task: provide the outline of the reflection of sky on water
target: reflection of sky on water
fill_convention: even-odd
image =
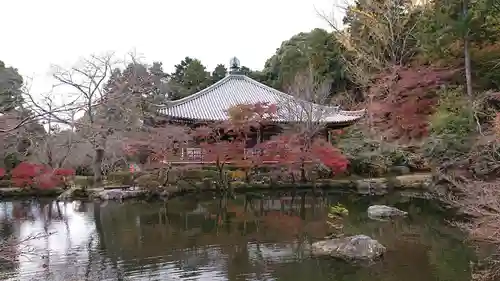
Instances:
[[[125,280],[228,280],[227,269],[230,257],[226,256],[217,245],[200,248],[179,250],[185,258],[181,261],[172,262],[173,258],[170,252],[161,257],[148,257],[152,262],[140,262],[147,265],[139,266],[138,259],[117,260],[114,269],[110,260],[99,259],[90,266],[89,255],[102,255],[99,249],[99,244],[93,212],[93,204],[88,204],[82,212],[78,211],[80,204],[75,203],[53,203],[42,208],[37,203],[21,205],[17,202],[7,202],[0,206],[0,221],[12,223],[15,234],[21,241],[30,235],[41,233],[54,233],[41,239],[29,241],[26,245],[36,251],[37,256],[21,257],[18,263],[17,274],[8,276],[0,276],[0,279],[9,281],[20,280],[71,280],[75,276],[85,276],[87,267],[92,268],[90,276],[96,275],[91,280],[117,280],[118,272],[124,272],[127,267]],[[254,264],[262,265],[270,261],[282,261],[294,256],[294,246],[285,244],[281,245],[259,245],[249,242],[247,250],[249,259]],[[245,280],[276,280],[270,276],[257,276],[253,273],[248,273]],[[23,210],[23,215],[14,216],[14,204]],[[199,205],[192,213],[205,213],[207,209]],[[137,216],[134,221],[136,226],[140,228],[141,219]],[[100,212],[106,212],[107,207],[103,205]],[[52,218],[49,218],[49,208],[51,208]]]
[[[69,278],[85,275],[86,266],[88,266],[89,254],[97,254],[98,239],[94,219],[87,213],[77,211],[79,204],[70,204],[58,203],[63,218],[48,220],[48,208],[52,208],[53,215],[57,212],[57,202],[47,206],[42,210],[35,204],[28,206],[25,214],[33,219],[19,218],[15,220],[13,209],[15,203],[7,202],[0,209],[0,220],[4,222],[9,221],[17,231],[13,234],[21,240],[31,235],[39,233],[54,233],[39,240],[32,240],[24,246],[29,247],[35,251],[37,255],[26,257],[20,257],[16,274],[0,276],[0,279],[8,281],[21,280],[74,280]],[[200,250],[183,250],[188,258],[183,263],[181,269],[177,263],[165,262],[138,267],[128,269],[124,280],[229,280],[225,276],[226,259],[217,247]],[[92,272],[91,275],[97,275],[95,280],[117,280],[117,275],[114,269],[108,264],[101,264],[94,271],[101,271],[100,273]],[[117,261],[117,267],[121,268],[133,264],[138,261],[131,259],[126,261]],[[154,270],[150,267],[160,267],[160,270]],[[201,260],[200,256],[206,257]]]
[[[364,219],[358,214],[366,215],[366,206],[361,206],[362,211],[353,210],[349,227],[358,232],[374,236],[392,249],[380,264],[373,269],[351,270],[331,261],[308,258],[307,241],[321,229],[316,222],[324,222],[323,212],[327,205],[313,205],[317,209],[306,210],[306,200],[295,200],[293,204],[302,204],[303,213],[298,213],[295,207],[282,200],[272,199],[252,202],[250,210],[242,217],[242,205],[230,205],[226,214],[230,220],[221,224],[213,209],[219,202],[196,202],[188,201],[184,206],[177,202],[167,211],[163,204],[142,203],[107,204],[89,203],[84,205],[58,203],[46,204],[34,202],[0,202],[0,233],[4,238],[8,232],[21,239],[37,232],[56,232],[49,237],[30,242],[40,255],[31,259],[23,258],[13,267],[6,267],[0,271],[0,280],[14,281],[41,280],[53,281],[130,280],[175,280],[224,281],[228,280],[265,281],[277,280],[298,281],[309,279],[320,281],[341,280],[359,281],[364,280],[443,280],[468,281],[467,273],[455,274],[457,268],[466,268],[469,259],[461,241],[457,244],[433,233],[437,222],[430,217],[420,221],[400,221],[388,224]],[[289,226],[302,225],[311,231],[305,236],[290,234]],[[404,238],[410,232],[412,239]],[[445,272],[438,274],[436,267]],[[13,273],[8,276],[4,274],[9,270]],[[407,274],[408,270],[419,274]]]
[[[47,205],[44,209],[36,208],[36,205],[31,205],[30,211],[34,218],[33,220],[17,220],[14,224],[19,230],[17,235],[21,241],[32,235],[43,233],[52,233],[52,235],[34,240],[30,240],[24,245],[34,250],[37,255],[25,257],[21,256],[18,263],[20,268],[17,270],[27,276],[34,277],[41,272],[45,271],[44,265],[49,264],[51,266],[65,268],[71,261],[69,258],[76,260],[86,259],[86,251],[78,251],[85,247],[90,235],[94,232],[95,227],[92,221],[88,220],[83,213],[79,213],[74,210],[77,206],[73,204],[58,203],[63,217],[62,221],[61,219],[48,221],[48,216],[49,208],[52,208],[53,213],[57,213],[57,207],[54,202],[52,205]],[[2,220],[8,218],[12,219],[12,214],[13,204],[8,202],[7,213],[2,210]]]
[[[217,281],[224,281],[228,280],[225,271],[227,258],[216,248],[211,248],[202,251],[200,250],[192,250],[186,251],[189,255],[188,259],[183,261],[181,269],[178,264],[171,262],[164,262],[154,265],[150,264],[141,268],[139,268],[127,272],[127,277],[131,280],[193,280],[208,281],[212,280]],[[208,256],[208,263],[198,257],[203,255]],[[159,266],[162,270],[156,271],[150,267]]]

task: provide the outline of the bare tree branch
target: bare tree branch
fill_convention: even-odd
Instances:
[[[315,77],[311,66],[303,72],[297,74],[292,84],[289,88],[288,93],[293,97],[280,100],[278,107],[278,117],[287,120],[293,120],[293,125],[289,128],[299,133],[304,134],[311,138],[326,126],[325,119],[328,116],[333,114],[337,107],[326,106],[330,95],[330,85],[329,81],[322,81]]]
[[[20,256],[29,258],[31,256],[36,256],[36,249],[30,246],[29,247],[29,242],[36,240],[42,239],[54,234],[54,232],[51,233],[44,233],[32,234],[21,240],[18,240],[16,237],[12,236],[7,239],[0,242],[0,260],[9,261],[16,261]]]

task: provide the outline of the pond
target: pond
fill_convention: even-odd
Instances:
[[[372,281],[420,281],[441,280],[458,281],[470,279],[469,261],[474,258],[473,251],[464,244],[461,233],[444,223],[443,212],[431,202],[420,199],[411,199],[397,195],[381,197],[334,193],[321,196],[313,196],[305,192],[258,195],[247,194],[224,200],[200,195],[187,196],[160,203],[131,202],[121,203],[58,203],[47,200],[16,201],[0,202],[1,240],[10,238],[19,241],[33,233],[54,233],[49,236],[30,241],[23,249],[35,252],[34,256],[20,257],[15,261],[1,263],[0,280],[274,280],[297,281],[301,280]],[[382,260],[370,266],[359,267],[334,260],[312,258],[307,250],[310,243],[325,236],[330,231],[325,224],[328,206],[341,202],[351,212],[345,221],[344,231],[349,234],[366,234],[378,240],[387,247],[388,251]],[[410,217],[386,222],[369,220],[366,214],[367,207],[374,203],[391,205],[409,212]],[[12,255],[20,254],[22,246],[10,246]]]

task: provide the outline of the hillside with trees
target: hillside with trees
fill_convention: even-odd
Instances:
[[[358,168],[384,174],[391,165],[405,163],[411,168],[426,167],[433,172],[437,185],[436,196],[456,207],[472,217],[471,223],[460,224],[474,239],[496,243],[500,241],[498,216],[500,212],[498,180],[499,173],[498,164],[498,94],[500,90],[500,6],[498,1],[434,1],[424,5],[413,6],[409,1],[357,1],[355,5],[347,7],[344,23],[348,28],[339,28],[328,19],[334,30],[334,35],[346,50],[342,56],[347,75],[351,82],[361,88],[368,113],[365,123],[351,128],[338,145],[350,157],[351,167],[358,163]],[[493,280],[498,277],[494,269],[474,277]],[[490,259],[490,266],[496,264],[495,259]],[[343,95],[351,96],[349,91]]]

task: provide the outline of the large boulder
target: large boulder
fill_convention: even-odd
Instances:
[[[402,216],[406,216],[407,212],[399,210],[399,209],[393,207],[382,205],[373,205],[368,208],[367,213],[368,211],[368,217],[374,219],[381,219],[395,217]]]
[[[347,261],[354,261],[359,260],[363,261],[376,259],[386,252],[386,248],[376,240],[373,239],[365,235],[355,235],[341,238],[319,241],[312,244],[311,251],[314,256],[327,256],[341,259]]]

